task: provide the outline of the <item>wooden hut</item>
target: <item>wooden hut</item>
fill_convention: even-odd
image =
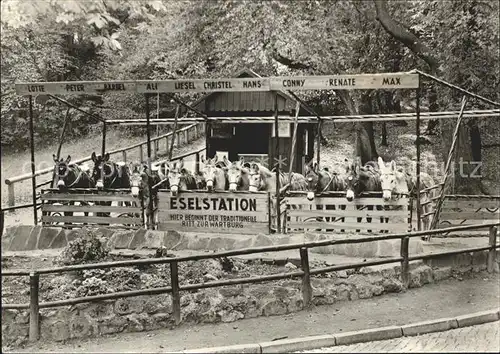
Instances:
[[[271,169],[277,161],[273,160],[278,157],[276,153],[276,140],[274,132],[274,123],[258,121],[259,117],[269,117],[274,115],[274,92],[253,92],[216,92],[208,94],[199,99],[193,106],[210,117],[228,117],[238,119],[237,124],[229,121],[208,123],[207,129],[207,156],[212,157],[218,154],[226,154],[231,161],[237,160],[243,155],[247,161],[269,161],[265,165]],[[314,123],[298,123],[293,172],[303,173],[303,166],[314,157],[314,138],[316,126]],[[285,164],[281,168],[288,172],[293,139],[294,124],[288,121],[279,123],[279,154],[286,158]],[[286,115],[295,118],[296,101],[290,96],[283,92],[278,92],[278,116]],[[235,75],[236,78],[255,77],[261,77],[251,70],[246,69]],[[298,116],[308,114],[301,109]],[[237,117],[246,117],[243,122]]]

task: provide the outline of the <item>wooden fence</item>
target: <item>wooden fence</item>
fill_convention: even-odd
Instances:
[[[375,233],[404,232],[411,231],[411,199],[406,196],[402,198],[384,201],[380,193],[368,193],[350,202],[345,198],[345,192],[332,192],[319,194],[311,201],[306,198],[306,192],[290,192],[285,196],[286,206],[286,232],[323,231],[341,233],[348,232]]]
[[[257,283],[282,279],[302,278],[302,292],[304,307],[308,307],[311,303],[313,296],[313,290],[311,286],[311,276],[337,271],[393,263],[401,263],[401,278],[403,285],[407,288],[410,280],[409,267],[409,262],[414,260],[431,259],[436,257],[484,251],[488,250],[487,266],[489,272],[493,272],[496,259],[496,251],[500,246],[496,244],[497,227],[500,222],[486,224],[465,226],[418,232],[373,236],[358,238],[348,238],[340,240],[328,240],[286,245],[259,247],[213,253],[184,257],[160,258],[88,264],[33,270],[2,270],[1,276],[30,276],[30,303],[20,304],[2,304],[2,309],[30,309],[29,324],[29,340],[34,341],[38,340],[40,332],[39,309],[59,307],[91,302],[137,296],[170,293],[172,297],[173,313],[176,324],[180,323],[181,318],[180,291],[190,291],[232,285]],[[40,275],[45,274],[57,274],[79,270],[100,269],[145,265],[162,264],[170,263],[171,277],[171,286],[113,293],[55,301],[39,303]],[[207,282],[199,284],[179,284],[179,263],[183,262],[268,252],[276,252],[293,249],[300,250],[301,270],[285,273]],[[324,267],[311,270],[309,266],[308,248],[344,244],[353,244],[396,239],[401,239],[401,256],[374,261]],[[480,228],[489,228],[489,242],[488,246],[414,256],[409,256],[409,238],[435,235],[455,231],[475,230]]]
[[[437,228],[444,228],[453,226],[470,225],[494,222],[500,220],[500,196],[480,196],[458,195],[446,195],[440,212]],[[444,236],[459,236],[463,237],[484,236],[486,235],[485,231],[478,230],[470,232],[454,232],[450,234],[444,234]]]
[[[102,191],[95,189],[76,189],[62,192],[56,189],[43,190],[41,195],[42,205],[42,226],[60,226],[66,228],[77,228],[86,225],[105,225],[117,228],[134,229],[143,228],[145,224],[145,207],[142,199],[132,196],[130,190],[106,190]]]
[[[190,231],[224,233],[249,234],[268,233],[270,218],[270,194],[266,192],[237,192],[219,191],[215,192],[199,191],[181,191],[176,197],[172,197],[169,190],[159,190],[158,195],[157,222],[158,230]]]
[[[193,124],[176,131],[176,135],[177,147],[184,143],[184,144],[197,139],[204,134],[203,123]],[[5,182],[8,186],[8,207],[1,209],[6,210],[11,210],[33,206],[33,204],[25,204],[21,206],[15,206],[15,184],[32,178],[31,172],[21,175],[5,179]],[[124,148],[117,149],[110,151],[110,155],[121,154],[122,161],[127,162],[128,157],[127,154],[130,150],[138,149],[141,161],[144,161],[146,155],[145,152],[147,148],[147,140]],[[170,132],[150,139],[151,140],[152,146],[152,159],[155,160],[158,156],[158,151],[162,150],[160,144],[161,146],[164,141],[165,151],[168,151],[169,147],[169,142],[173,138],[174,132]],[[53,167],[49,167],[35,172],[35,176],[40,176],[53,173]],[[79,164],[92,160],[90,156],[70,162],[70,165]],[[52,174],[50,179],[37,184],[36,188],[40,188],[50,184],[52,179]]]

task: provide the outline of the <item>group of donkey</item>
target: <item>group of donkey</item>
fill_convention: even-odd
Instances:
[[[297,173],[277,173],[258,163],[248,162],[243,159],[231,162],[225,157],[219,161],[217,156],[201,160],[199,172],[193,173],[185,167],[183,160],[154,164],[151,171],[145,163],[120,163],[109,161],[109,154],[100,157],[93,152],[92,156],[93,166],[69,165],[71,157],[58,160],[54,155],[54,186],[61,188],[129,189],[134,197],[142,197],[148,204],[151,190],[153,199],[157,198],[156,191],[160,188],[169,189],[172,196],[177,196],[180,191],[193,190],[222,191],[247,191],[251,192],[264,191],[276,194],[276,178],[279,178],[281,187],[285,186],[291,191],[302,191],[307,193],[307,199],[311,201],[319,194],[333,191],[344,192],[348,202],[366,192],[381,192],[385,202],[398,195],[415,195],[415,177],[397,168],[395,161],[391,161],[388,167],[380,156],[377,162],[371,161],[362,166],[358,161],[351,162],[346,159],[344,169],[339,172],[331,172],[328,167],[320,169],[317,164],[306,165],[304,175]],[[429,212],[430,203],[424,204],[428,199],[433,197],[432,190],[421,195],[421,201],[425,206],[421,209],[424,215]],[[421,190],[430,187],[434,184],[433,179],[427,174],[421,173]],[[424,229],[428,229],[431,221],[429,217],[423,218]]]

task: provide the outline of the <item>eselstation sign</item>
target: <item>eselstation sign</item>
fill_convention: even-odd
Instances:
[[[342,75],[318,76],[275,77],[263,78],[233,78],[211,79],[175,80],[151,80],[95,82],[70,82],[55,82],[23,83],[15,84],[17,94],[22,95],[55,94],[96,94],[108,92],[162,93],[219,92],[266,91],[292,90],[290,91],[307,90],[344,90],[367,89],[410,89],[419,87],[419,75],[415,73],[383,73],[377,74]]]
[[[171,196],[170,191],[159,191],[158,226],[159,230],[173,230],[186,231],[213,232],[245,234],[268,233],[268,219],[269,197],[267,193],[213,193],[200,191],[192,192],[181,192],[176,196]]]

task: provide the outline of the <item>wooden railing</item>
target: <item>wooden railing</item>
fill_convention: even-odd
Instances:
[[[62,192],[57,189],[42,190],[41,198],[42,202],[41,210],[42,212],[42,225],[52,227],[61,226],[65,228],[78,228],[87,225],[112,225],[112,227],[128,229],[137,229],[145,227],[145,207],[142,198],[135,197],[131,194],[130,190],[124,189],[107,190],[101,191],[94,189],[75,189]]]
[[[24,207],[29,207],[34,204],[25,204],[21,206],[15,206],[15,184],[32,178],[31,172],[21,175],[5,179],[5,182],[8,186],[8,207],[2,208],[4,211],[18,209]],[[176,131],[176,136],[177,146],[179,146],[183,143],[187,143],[198,138],[204,134],[204,129],[197,124],[192,124]],[[110,155],[121,154],[122,161],[127,162],[127,152],[134,149],[138,149],[139,151],[140,160],[143,161],[145,156],[145,152],[147,147],[147,141],[143,141],[127,147],[126,147],[109,151]],[[170,140],[173,136],[174,132],[170,132],[151,139],[152,145],[152,159],[155,160],[157,159],[161,141],[165,141],[165,150],[168,150]],[[34,175],[37,176],[45,175],[53,172],[53,167],[37,170]],[[79,164],[92,160],[90,156],[70,162],[70,165]],[[47,185],[51,183],[51,179],[37,184],[37,188]],[[195,152],[191,154],[186,154],[183,156],[187,156],[197,153]]]
[[[30,276],[30,303],[18,304],[2,304],[2,309],[30,309],[29,326],[29,339],[33,341],[38,340],[40,332],[39,309],[59,307],[91,302],[145,295],[152,295],[168,293],[172,296],[174,323],[179,324],[181,319],[180,292],[197,290],[232,285],[257,283],[298,277],[302,279],[302,294],[304,307],[308,307],[311,303],[313,296],[310,277],[316,275],[337,271],[393,263],[401,263],[401,280],[406,289],[410,282],[409,261],[433,258],[443,256],[484,251],[488,250],[487,266],[489,272],[493,272],[496,259],[496,251],[500,246],[496,244],[497,227],[500,226],[500,222],[486,224],[466,226],[434,230],[357,238],[350,238],[283,245],[250,248],[183,257],[146,259],[76,265],[53,268],[25,270],[2,270],[1,276]],[[144,265],[163,264],[170,264],[171,276],[171,286],[113,293],[39,303],[40,275],[47,274],[57,274],[80,270],[103,269]],[[179,263],[183,262],[268,252],[276,252],[295,249],[300,251],[301,269],[297,271],[277,274],[185,285],[179,284]],[[353,244],[397,239],[401,240],[401,251],[399,257],[387,258],[380,260],[342,265],[330,266],[311,270],[309,266],[308,249],[316,247],[344,244]],[[409,256],[409,238],[441,234],[454,231],[474,230],[488,227],[490,231],[489,243],[487,246],[413,256]]]

